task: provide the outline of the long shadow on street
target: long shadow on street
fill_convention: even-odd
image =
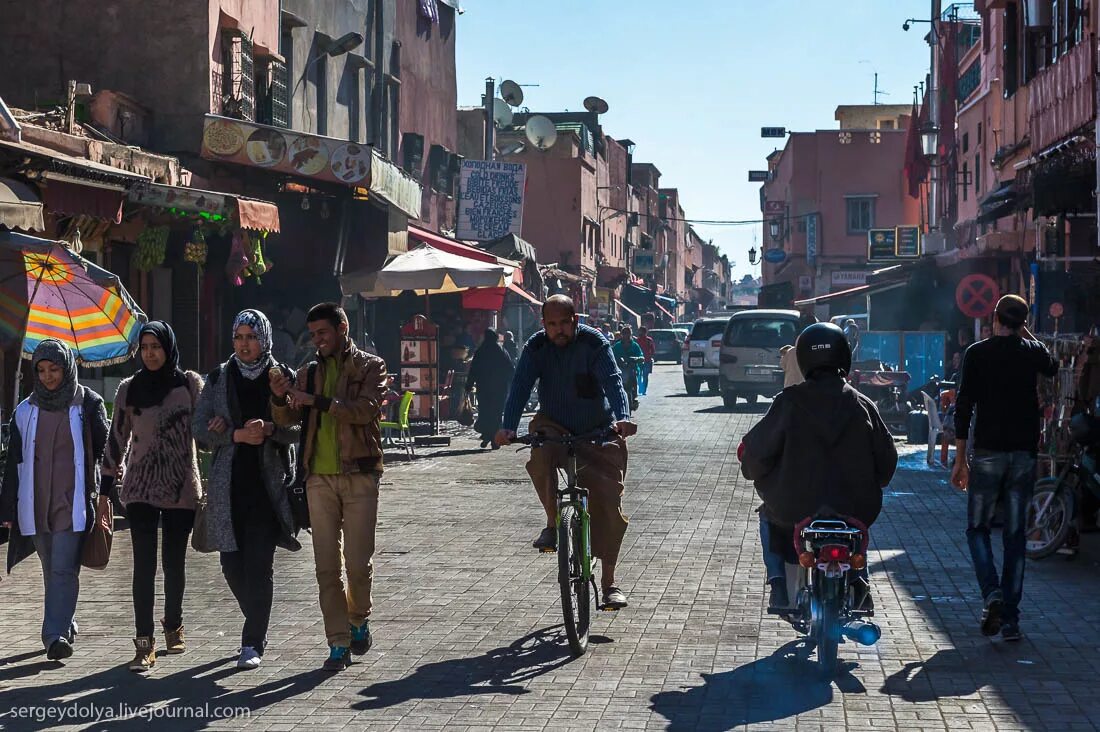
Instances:
[[[564,666],[572,660],[568,649],[561,641],[562,636],[556,631],[562,626],[555,626],[528,634],[507,646],[493,649],[480,656],[449,660],[420,666],[410,675],[400,680],[378,683],[367,688],[361,693],[366,699],[353,705],[353,709],[361,710],[380,709],[419,699],[438,699],[489,694],[519,695],[529,693],[525,682]]]
[[[814,662],[809,659],[810,649],[803,640],[794,640],[776,650],[770,657],[755,661],[728,672],[702,675],[705,684],[684,690],[658,693],[651,698],[651,709],[667,719],[670,732],[684,730],[719,731],[745,725],[787,719],[827,705],[833,700],[833,684],[822,679]],[[845,666],[836,682],[839,689],[848,693],[862,693],[866,689],[850,674],[851,666]]]
[[[317,669],[243,689],[231,689],[221,686],[218,681],[241,672],[230,666],[232,659],[224,658],[170,674],[139,677],[123,665],[77,679],[53,684],[44,683],[5,694],[5,713],[0,715],[0,725],[7,729],[48,730],[62,724],[92,724],[91,729],[132,730],[149,730],[150,716],[135,716],[121,720],[119,715],[166,706],[171,708],[156,716],[158,730],[176,730],[187,732],[204,729],[215,723],[225,724],[229,713],[213,716],[214,709],[234,709],[243,714],[250,713],[309,692],[331,676]],[[98,720],[89,716],[45,719],[8,719],[11,709],[23,707],[59,712],[91,709],[103,716]],[[39,671],[60,666],[58,662],[43,661],[5,669],[0,681],[27,676]],[[237,718],[241,726],[247,720]],[[10,662],[20,657],[5,659]]]

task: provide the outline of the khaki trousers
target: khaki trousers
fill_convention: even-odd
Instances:
[[[621,508],[628,456],[625,441],[620,437],[609,443],[601,446],[590,444],[577,447],[578,485],[589,490],[589,511],[591,518],[591,537],[593,554],[608,564],[616,564],[628,523]],[[557,511],[558,466],[565,467],[567,449],[560,445],[549,444],[532,450],[530,459],[526,466],[547,516],[547,526],[555,526]],[[536,414],[529,426],[529,431],[558,436],[566,435],[570,432],[541,414]]]
[[[371,612],[372,604],[373,559],[378,507],[380,474],[369,472],[334,475],[311,475],[307,481],[307,495],[311,524],[320,604],[328,643],[333,646],[349,647],[351,642],[349,624],[361,625]],[[343,581],[343,566],[347,569],[347,589]]]

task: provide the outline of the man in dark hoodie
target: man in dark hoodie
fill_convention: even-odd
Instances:
[[[766,416],[745,435],[740,453],[742,474],[753,482],[764,503],[762,510],[762,531],[768,538],[765,548],[771,607],[789,607],[785,578],[778,552],[787,553],[794,526],[806,518],[826,515],[853,518],[868,527],[875,521],[882,507],[882,490],[894,476],[898,458],[893,439],[873,402],[847,384],[845,378],[851,367],[851,351],[843,330],[831,323],[817,323],[806,328],[796,341],[797,362],[807,381],[784,389],[774,400]]]

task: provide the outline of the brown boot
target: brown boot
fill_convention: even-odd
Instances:
[[[152,669],[156,662],[155,647],[155,639],[153,636],[135,637],[134,642],[136,653],[129,666],[129,670],[136,672],[146,672]]]
[[[181,654],[185,652],[186,648],[184,638],[184,629],[181,624],[176,630],[171,630],[161,622],[164,628],[165,640],[165,649],[167,654]]]

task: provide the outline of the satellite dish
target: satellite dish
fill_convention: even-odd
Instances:
[[[522,90],[519,84],[510,80],[506,80],[500,84],[500,92],[502,99],[511,106],[516,107],[522,104],[524,97]]]
[[[534,146],[541,150],[547,150],[553,146],[557,138],[557,129],[553,122],[548,118],[542,115],[536,115],[529,118],[526,123],[526,137]]]
[[[513,117],[513,113],[508,103],[500,99],[493,99],[493,117],[495,125],[499,128],[507,127],[512,123]]]
[[[590,96],[585,99],[583,103],[586,110],[598,114],[604,114],[608,112],[609,107],[606,101],[601,98],[594,96]]]

